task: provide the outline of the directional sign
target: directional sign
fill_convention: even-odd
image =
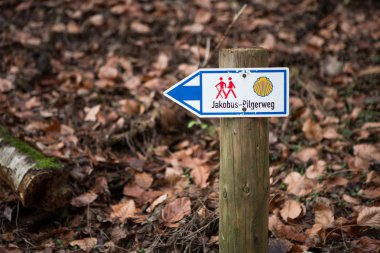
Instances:
[[[224,69],[220,69],[200,69],[179,82],[175,85],[164,92],[164,95],[178,104],[200,117],[208,118],[215,117],[284,117],[288,115],[289,111],[289,68],[242,68]]]

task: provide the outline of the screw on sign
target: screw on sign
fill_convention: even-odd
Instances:
[[[219,69],[200,69],[165,91],[164,95],[201,118],[221,117],[220,152],[221,163],[220,170],[220,198],[219,241],[221,253],[268,253],[268,210],[269,188],[269,144],[268,117],[286,117],[289,112],[289,68],[267,68],[268,60],[267,50],[260,48],[250,48],[248,49],[229,49],[221,50],[219,54]]]

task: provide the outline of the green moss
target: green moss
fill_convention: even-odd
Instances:
[[[0,126],[0,135],[3,139],[4,143],[14,147],[18,150],[26,155],[35,161],[36,165],[32,168],[47,169],[45,168],[58,169],[62,168],[62,165],[54,158],[50,158],[45,156],[39,151],[28,144],[27,143],[15,138],[9,134],[9,133],[4,127]]]

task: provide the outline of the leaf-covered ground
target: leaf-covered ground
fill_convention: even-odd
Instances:
[[[69,181],[74,195],[64,209],[51,213],[22,207],[13,193],[2,182],[0,189],[0,252],[66,252],[75,251],[118,252],[218,252],[218,238],[219,120],[199,120],[163,97],[163,91],[205,63],[210,67],[217,67],[215,48],[235,15],[246,2],[246,7],[221,47],[246,47],[261,46],[270,50],[270,66],[287,66],[291,70],[290,117],[270,119],[270,214],[268,235],[272,238],[272,252],[380,252],[380,5],[378,1],[275,0],[228,1],[196,0],[192,1],[78,0],[19,1],[5,0],[0,2],[0,122],[14,134],[32,143],[46,154],[58,157],[66,164]]]

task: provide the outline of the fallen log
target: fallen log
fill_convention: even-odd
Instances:
[[[66,185],[65,180],[64,166],[55,158],[46,156],[26,142],[12,136],[5,128],[0,125],[0,179],[7,183],[14,192],[16,192],[22,204],[26,207],[34,207],[45,210],[50,211],[64,206],[71,194],[70,188]]]

